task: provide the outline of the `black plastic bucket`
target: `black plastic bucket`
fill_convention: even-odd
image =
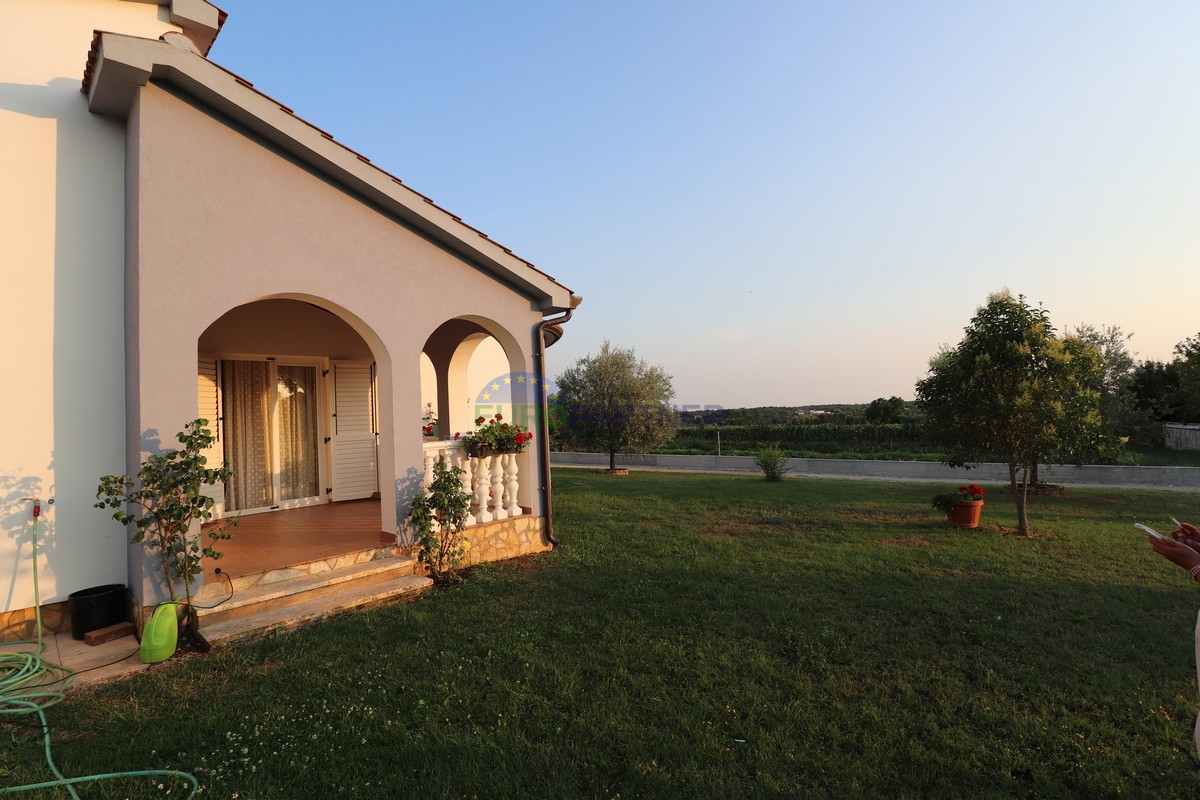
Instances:
[[[72,635],[75,640],[82,640],[86,633],[125,621],[127,614],[126,587],[122,584],[111,584],[77,591],[68,595],[68,604]]]

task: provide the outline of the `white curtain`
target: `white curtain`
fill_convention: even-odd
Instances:
[[[277,383],[280,466],[280,489],[281,501],[315,496],[319,494],[318,482],[317,421],[317,371],[315,367],[282,365],[277,367]]]
[[[233,474],[226,487],[227,508],[232,511],[268,507],[275,504],[273,486],[269,428],[270,412],[270,366],[268,362],[223,360],[222,375],[226,442],[225,459]]]

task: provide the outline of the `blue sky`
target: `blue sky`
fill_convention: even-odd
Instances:
[[[455,2],[217,0],[231,16],[209,56],[584,296],[585,302],[549,356],[552,375],[610,338],[673,374],[677,403],[734,406],[864,402],[891,394],[908,398],[940,344],[955,344],[976,308],[1003,286],[1045,305],[1057,327],[1117,325],[1134,335],[1129,347],[1141,358],[1168,359],[1175,343],[1200,331],[1200,106],[1198,100],[1200,5],[1193,2],[847,2],[658,0]]]

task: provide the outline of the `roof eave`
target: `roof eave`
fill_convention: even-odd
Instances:
[[[204,58],[164,42],[114,33],[96,32],[83,85],[91,112],[126,119],[139,88],[151,80],[167,83],[226,116],[477,265],[488,270],[531,297],[544,313],[558,313],[571,307],[572,297],[570,290],[456,216],[434,204],[431,199],[405,186],[400,179],[371,164],[369,159],[337,142],[332,136],[299,118],[289,109],[254,89],[251,84]]]

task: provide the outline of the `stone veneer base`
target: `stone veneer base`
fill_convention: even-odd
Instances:
[[[487,562],[503,560],[548,551],[553,548],[545,534],[544,518],[526,515],[474,526],[463,531],[470,545],[467,551],[465,565],[470,566]]]
[[[469,544],[463,566],[472,566],[483,563],[503,560],[550,551],[554,548],[546,536],[544,518],[525,514],[514,518],[471,526],[463,531]],[[407,550],[415,557],[415,548],[410,546]],[[418,574],[425,574],[424,569],[418,566]]]
[[[33,640],[36,636],[35,609],[31,607],[0,613],[0,643]],[[71,631],[67,600],[41,605],[43,635],[47,636]]]

